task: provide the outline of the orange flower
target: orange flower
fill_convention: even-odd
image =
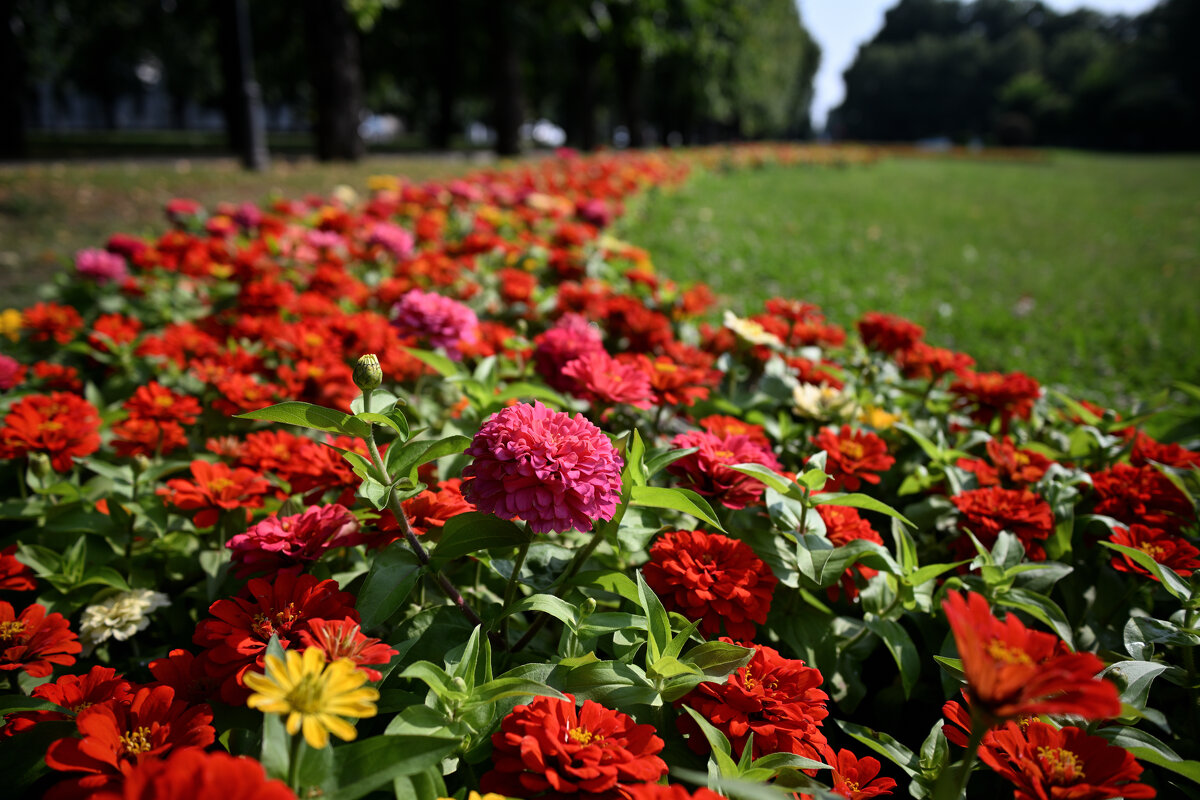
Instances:
[[[967,682],[967,694],[972,708],[983,714],[990,724],[1030,714],[1072,714],[1088,719],[1106,719],[1120,715],[1121,706],[1116,686],[1093,677],[1104,668],[1103,662],[1092,653],[1071,653],[1056,636],[1028,629],[1014,614],[1001,621],[993,616],[985,598],[973,592],[965,597],[951,592],[942,605],[953,632]]]
[[[246,519],[250,516],[250,508],[262,507],[263,497],[269,489],[268,483],[253,470],[240,468],[232,469],[226,464],[196,460],[191,463],[191,471],[195,482],[184,479],[169,479],[166,487],[157,490],[167,503],[185,511],[196,511],[194,522],[199,529],[216,524],[222,510],[230,511],[245,507]]]
[[[84,457],[98,450],[100,445],[99,429],[100,421],[96,408],[78,395],[56,392],[49,395],[30,395],[14,404],[5,418],[5,425],[0,431],[0,458],[18,458],[32,452],[42,452],[48,455],[55,470],[61,472],[70,470],[76,457]]]

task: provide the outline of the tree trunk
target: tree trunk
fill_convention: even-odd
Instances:
[[[524,114],[516,24],[515,0],[493,0],[488,5],[492,26],[493,58],[493,122],[496,132],[495,152],[501,156],[512,156],[520,154],[520,128]]]
[[[364,146],[358,130],[362,101],[362,80],[358,31],[342,0],[306,0],[305,5],[307,51],[311,70],[311,83],[314,90],[316,153],[320,161],[340,160],[355,161],[363,155]]]
[[[0,159],[19,159],[26,157],[26,119],[24,107],[26,76],[23,50],[16,33],[17,20],[15,0],[0,0],[0,74],[6,77],[0,83]]]
[[[640,148],[645,145],[642,94],[643,54],[639,47],[628,45],[621,45],[618,50],[616,60],[618,103],[622,120],[629,132],[629,147]]]
[[[597,145],[596,124],[596,88],[597,80],[596,71],[599,55],[599,49],[597,44],[581,33],[574,36],[575,70],[573,90],[568,97],[568,142],[586,152],[595,149]]]
[[[261,92],[254,73],[248,0],[222,0],[219,4],[219,32],[222,75],[224,83],[223,99],[227,136],[230,148],[238,154],[244,167],[249,170],[260,171],[267,168],[269,161],[266,137],[265,113],[262,106]]]
[[[458,0],[434,0],[437,10],[440,47],[436,74],[437,118],[432,130],[431,143],[436,150],[449,150],[456,127],[455,108],[459,88],[461,55],[461,10]]]

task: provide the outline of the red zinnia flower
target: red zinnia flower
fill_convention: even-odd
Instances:
[[[623,363],[602,350],[583,355],[567,363],[562,370],[562,374],[571,380],[571,385],[566,388],[571,394],[595,405],[608,405],[625,404],[644,409],[650,407],[653,394],[648,375],[634,364]]]
[[[624,795],[631,800],[725,800],[724,796],[716,793],[704,787],[698,787],[691,793],[683,786],[678,784],[642,783],[624,787]]]
[[[1040,480],[1053,462],[1036,451],[1016,447],[1008,436],[988,441],[986,446],[989,462],[976,459],[958,459],[956,466],[974,473],[980,486],[987,487],[1006,485],[1022,488]]]
[[[1158,563],[1168,567],[1181,576],[1189,577],[1195,569],[1200,569],[1200,551],[1181,536],[1165,531],[1133,523],[1127,528],[1115,528],[1110,537],[1111,542],[1140,550],[1151,556]],[[1159,579],[1135,561],[1124,554],[1116,553],[1110,562],[1113,568],[1119,571],[1138,573],[1158,581]]]
[[[820,727],[828,713],[826,706],[828,695],[818,688],[823,679],[821,673],[800,660],[783,658],[775,649],[766,646],[746,644],[756,650],[750,662],[728,677],[723,684],[708,682],[702,683],[676,703],[691,706],[729,738],[736,757],[740,757],[750,734],[754,734],[753,758],[776,752],[790,752],[819,761],[827,743]],[[708,746],[696,723],[686,714],[677,718],[678,729],[689,736],[689,747],[699,753],[707,752]]]
[[[849,425],[843,425],[837,434],[831,429],[822,429],[810,442],[827,453],[825,470],[830,476],[830,481],[824,489],[828,491],[858,491],[863,481],[877,485],[881,480],[879,473],[886,472],[895,462],[894,457],[887,455],[887,444],[875,434],[864,430],[852,430]]]
[[[1014,784],[1014,800],[1049,800],[1054,797],[1074,800],[1103,800],[1107,798],[1125,798],[1129,800],[1156,797],[1156,791],[1148,785],[1136,782],[1143,769],[1132,754],[1076,727],[1056,728],[1033,718],[1024,725],[1011,721],[986,736],[979,752],[980,760]]]
[[[756,444],[765,449],[769,449],[771,444],[763,426],[745,422],[735,417],[724,415],[709,415],[697,421],[701,428],[718,437],[725,437],[733,435],[744,435]]]
[[[0,590],[15,591],[31,591],[37,588],[33,572],[28,565],[24,564],[15,557],[18,545],[14,544],[0,551]]]
[[[341,658],[346,658],[355,662],[371,681],[379,681],[382,677],[381,673],[364,665],[385,665],[399,652],[379,639],[365,636],[352,618],[333,621],[312,618],[308,623],[308,629],[299,632],[302,647],[319,647],[325,654],[329,663]]]
[[[719,382],[721,373],[705,366],[685,364],[670,356],[662,355],[651,358],[643,354],[635,354],[635,362],[647,376],[657,405],[675,405],[692,406],[697,402],[708,398],[711,388]]]
[[[1037,381],[1022,373],[1018,372],[1004,374],[995,372],[976,373],[965,369],[960,375],[960,379],[951,385],[950,391],[958,396],[955,404],[957,408],[970,409],[970,417],[978,423],[986,425],[998,417],[1001,422],[1001,431],[1006,433],[1013,418],[1028,419],[1032,411],[1034,401],[1040,396],[1040,387]]]
[[[204,748],[215,740],[211,709],[206,705],[192,706],[176,698],[170,686],[142,687],[126,702],[109,702],[92,706],[80,712],[75,721],[81,738],[64,738],[51,744],[44,758],[50,769],[66,772],[83,772],[83,776],[57,784],[46,797],[53,799],[86,796],[97,790],[115,789],[130,770],[142,761],[156,759],[181,748]]]
[[[505,519],[524,519],[535,533],[572,530],[589,531],[597,520],[612,518],[620,495],[622,462],[611,442],[598,428],[579,414],[573,416],[546,408],[538,401],[534,405],[518,404],[501,410],[484,422],[466,453],[475,459],[462,471],[464,495],[481,510]]]
[[[194,482],[183,479],[170,479],[165,487],[157,490],[167,503],[185,511],[196,511],[194,522],[199,529],[217,524],[221,511],[244,509],[247,521],[251,514],[250,508],[262,507],[263,497],[269,490],[269,484],[253,470],[240,468],[232,469],[226,464],[195,460],[190,463]]]
[[[426,489],[415,496],[404,500],[402,504],[411,529],[415,535],[424,535],[431,528],[442,528],[446,522],[459,514],[476,510],[475,506],[463,496],[461,488],[462,479],[452,478],[440,482],[435,488]],[[368,538],[368,547],[375,549],[384,547],[401,537],[400,528],[391,510],[385,509],[375,524],[377,534]]]
[[[1027,490],[1012,490],[997,488],[986,488],[966,491],[949,499],[960,512],[959,527],[972,533],[989,550],[1002,530],[1007,530],[1019,538],[1029,558],[1035,561],[1045,560],[1046,555],[1041,543],[1053,533],[1054,523],[1053,511],[1045,500]],[[951,544],[957,558],[972,557],[976,551],[967,537],[961,537]]]
[[[188,441],[185,431],[179,423],[135,417],[131,417],[111,426],[114,437],[112,444],[118,455],[124,457],[143,455],[150,457],[168,454],[178,449],[187,447]]]
[[[197,704],[205,702],[214,695],[219,682],[209,672],[207,662],[182,649],[174,649],[169,652],[167,657],[153,660],[149,663],[150,671],[157,681],[157,685],[166,685],[174,689],[176,698],[184,700],[192,704]]]
[[[1131,463],[1135,466],[1144,466],[1152,462],[1182,469],[1189,469],[1200,466],[1200,452],[1190,451],[1176,444],[1161,443],[1142,432],[1137,430],[1134,440],[1132,451],[1130,455]]]
[[[881,766],[880,762],[872,757],[857,758],[850,750],[842,749],[835,754],[832,748],[827,748],[822,759],[832,767],[831,773],[833,781],[832,792],[850,800],[866,800],[873,797],[892,795],[891,791],[896,785],[896,781],[890,778],[878,776]],[[811,800],[810,795],[800,794],[801,800]]]
[[[31,696],[51,702],[62,707],[65,711],[42,710],[18,712],[8,716],[6,725],[0,731],[0,735],[7,737],[28,729],[42,722],[71,720],[74,715],[95,704],[111,701],[122,702],[127,699],[131,687],[129,683],[111,667],[93,666],[85,676],[63,675],[55,681],[38,686],[31,692]]]
[[[924,337],[924,330],[921,326],[906,319],[892,314],[870,311],[857,321],[856,326],[865,345],[870,349],[889,354],[910,349]]]
[[[167,758],[143,761],[129,769],[121,786],[98,792],[90,796],[91,800],[214,800],[294,800],[295,794],[280,780],[268,780],[261,764],[250,758],[233,756],[221,751],[210,752],[189,748],[174,751]]]
[[[96,407],[75,394],[55,392],[49,395],[30,395],[13,404],[0,431],[0,458],[10,459],[25,456],[32,452],[44,452],[50,457],[52,465],[57,472],[68,472],[74,464],[74,458],[88,456],[100,448],[100,421]]]
[[[666,608],[680,613],[691,620],[701,619],[700,631],[708,636],[720,633],[722,621],[727,635],[742,639],[753,639],[757,625],[765,623],[777,580],[767,565],[759,559],[746,543],[718,534],[699,531],[677,531],[663,534],[650,549],[651,560],[642,569],[647,583],[662,599]]]
[[[483,791],[524,798],[586,796],[595,800],[616,800],[623,797],[626,787],[658,781],[667,771],[667,764],[657,755],[664,746],[651,725],[638,724],[629,716],[589,700],[577,709],[573,695],[564,700],[540,696],[528,705],[517,706],[502,721],[500,730],[492,736],[494,768],[483,776],[479,786]]]
[[[732,509],[740,509],[759,500],[766,489],[761,482],[740,472],[730,469],[730,465],[745,463],[758,463],[778,472],[783,468],[770,450],[761,446],[745,435],[718,436],[704,431],[691,431],[674,437],[671,444],[676,450],[695,447],[699,450],[673,462],[667,468],[668,472],[683,479],[681,486],[713,499]]]
[[[124,405],[130,416],[164,422],[175,422],[185,426],[195,422],[202,409],[199,402],[192,396],[173,392],[155,381],[138,387]]]
[[[1137,467],[1120,463],[1105,471],[1092,474],[1093,487],[1098,499],[1094,513],[1110,516],[1127,525],[1142,524],[1175,533],[1195,517],[1195,510],[1185,495],[1164,475],[1151,465]]]
[[[22,327],[30,331],[31,340],[35,342],[53,341],[59,344],[68,344],[83,325],[82,318],[77,310],[72,307],[50,302],[40,302],[23,311]]]
[[[54,664],[68,666],[76,662],[74,655],[82,651],[82,646],[76,634],[70,630],[68,621],[59,613],[46,614],[44,606],[36,603],[26,607],[18,616],[10,603],[0,601],[0,671],[21,669],[33,677],[46,677],[52,673]]]
[[[975,365],[975,360],[966,354],[932,346],[924,342],[916,342],[912,347],[893,353],[905,377],[916,379],[932,380],[950,372],[961,375]]]
[[[298,645],[300,633],[311,619],[338,620],[347,618],[358,622],[354,595],[340,591],[337,582],[331,579],[322,580],[310,575],[297,575],[292,569],[279,572],[270,582],[260,578],[251,579],[239,597],[217,600],[209,607],[211,617],[198,623],[192,641],[207,651],[201,656],[210,675],[221,681],[220,698],[231,705],[240,705],[250,693],[241,684],[241,676],[250,668],[262,669],[267,644],[274,633],[284,649]]]
[[[584,355],[605,351],[599,331],[583,317],[576,314],[565,314],[556,325],[535,338],[536,347],[533,358],[536,371],[551,387],[559,391],[567,391],[573,382],[561,372],[567,363]]]
[[[81,393],[83,389],[83,383],[80,379],[78,370],[74,367],[45,361],[34,363],[32,370],[34,376],[40,383],[43,388],[52,391],[61,391],[75,393]]]
[[[243,533],[231,537],[225,546],[233,552],[233,560],[238,562],[237,575],[242,576],[261,571],[274,571],[284,567],[316,561],[328,550],[340,547],[350,547],[366,541],[360,533],[358,519],[346,508],[337,504],[324,506],[312,506],[302,513],[279,518],[276,514],[272,514]]]
[[[1056,636],[1028,629],[1013,613],[1001,621],[993,616],[985,598],[978,594],[949,593],[943,607],[953,633],[967,683],[967,693],[971,706],[985,715],[990,724],[1028,714],[1073,714],[1088,719],[1106,719],[1120,715],[1120,701],[1115,685],[1093,677],[1104,668],[1103,662],[1092,653],[1071,653]]]

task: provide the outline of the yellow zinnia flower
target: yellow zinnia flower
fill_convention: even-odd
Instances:
[[[347,742],[356,738],[356,729],[341,717],[364,718],[374,716],[379,693],[375,688],[361,688],[369,677],[349,659],[339,659],[326,666],[325,654],[320,648],[309,647],[301,654],[293,650],[285,652],[286,662],[271,654],[265,657],[266,674],[248,673],[244,676],[244,684],[255,692],[247,700],[248,706],[268,713],[287,714],[286,727],[288,733],[294,735],[302,729],[305,739],[312,748],[321,749],[327,746],[330,732]]]
[[[17,341],[23,322],[23,317],[20,311],[14,308],[7,308],[0,312],[0,335],[6,336],[13,341]]]
[[[510,800],[506,796],[495,793],[489,793],[481,795],[476,791],[473,790],[469,792],[468,800]],[[437,800],[455,800],[452,798],[440,798]]]

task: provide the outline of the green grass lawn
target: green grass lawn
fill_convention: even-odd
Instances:
[[[866,309],[901,313],[925,326],[930,343],[970,352],[984,369],[1022,370],[1047,383],[1064,384],[1079,395],[1124,406],[1176,380],[1200,381],[1200,157],[1121,157],[1057,153],[1043,163],[998,163],[895,159],[847,169],[773,168],[730,174],[701,174],[675,193],[651,199],[621,228],[623,237],[649,250],[659,271],[674,278],[707,280],[741,314],[757,310],[770,295],[799,297],[820,304],[832,320],[848,327]]]
[[[242,170],[232,158],[217,158],[79,162],[63,161],[0,166],[0,290],[7,294],[0,307],[24,305],[33,300],[38,285],[69,262],[77,249],[102,246],[111,233],[156,234],[166,230],[162,207],[173,197],[189,197],[212,207],[219,202],[265,202],[274,195],[297,199],[308,193],[328,194],[338,185],[348,185],[364,195],[368,176],[379,174],[403,175],[416,182],[461,173],[477,165],[464,156],[424,157],[373,155],[355,164],[320,164],[310,159],[290,160],[276,157],[266,173],[252,173]]]

